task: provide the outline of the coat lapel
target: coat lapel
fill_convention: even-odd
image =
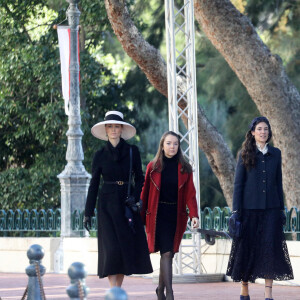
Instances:
[[[181,173],[181,170],[182,166],[179,162],[178,167],[178,190],[180,190],[184,185],[187,180],[187,176],[188,177],[187,173]]]
[[[120,155],[120,159],[121,161],[124,157],[128,156],[129,158],[129,149],[131,145],[130,145],[125,141],[124,140],[122,141],[123,143]]]
[[[159,189],[160,191],[161,183],[161,172],[156,172],[156,171],[152,169],[150,173],[150,177],[152,182],[158,191]]]
[[[156,172],[155,170],[151,170],[150,175],[150,176],[152,182],[155,186],[157,190],[160,190],[161,186],[161,172]],[[184,185],[187,180],[188,174],[186,173],[181,173],[181,170],[182,166],[179,162],[178,167],[178,190],[180,190]]]

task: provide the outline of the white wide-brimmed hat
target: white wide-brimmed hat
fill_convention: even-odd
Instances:
[[[108,138],[106,134],[105,125],[108,124],[122,124],[123,126],[121,137],[125,140],[127,140],[131,138],[136,134],[136,130],[135,127],[128,123],[124,122],[122,113],[117,111],[110,111],[105,114],[105,120],[94,125],[91,130],[92,134],[97,138],[101,139],[102,140],[108,140]]]

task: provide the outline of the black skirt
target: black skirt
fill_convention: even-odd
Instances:
[[[174,246],[174,239],[176,230],[177,220],[177,203],[163,203],[159,202],[157,217],[156,231],[155,240],[155,245],[156,251],[160,251],[161,254],[168,252],[173,252]]]
[[[129,227],[127,219],[125,217],[125,205],[116,197],[111,197],[106,201],[102,201],[98,213],[98,277],[103,278],[111,275],[122,274],[126,275],[137,274],[145,274],[153,272],[146,237],[142,220],[139,214],[133,214],[133,219],[135,232]]]
[[[258,278],[278,280],[288,280],[293,279],[293,273],[283,230],[283,217],[282,212],[278,209],[269,209],[265,210],[243,210],[242,215],[242,219],[243,229],[241,238],[237,238],[233,239],[231,251],[226,275],[230,276],[235,281],[254,282]]]

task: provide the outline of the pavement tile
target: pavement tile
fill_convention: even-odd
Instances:
[[[220,282],[216,283],[201,283],[179,284],[174,284],[173,288],[174,292],[175,300],[192,300],[196,299],[221,300],[232,300],[239,299],[240,284],[231,282]],[[122,288],[126,290],[129,300],[156,300],[155,290],[156,286],[152,283],[152,278],[148,277],[129,276],[124,279]],[[1,300],[20,300],[24,292],[28,279],[27,274],[5,273],[0,273],[0,294]],[[44,289],[47,300],[56,299],[69,299],[66,293],[66,289],[70,284],[70,280],[68,276],[64,274],[56,274],[46,273],[43,278]],[[105,293],[109,288],[108,279],[100,279],[96,276],[88,276],[86,280],[86,284],[90,289],[88,296],[88,300],[104,299]],[[283,286],[275,285],[273,288],[273,296],[274,300],[300,300],[300,286]],[[249,284],[251,300],[264,300],[264,286],[260,284]]]

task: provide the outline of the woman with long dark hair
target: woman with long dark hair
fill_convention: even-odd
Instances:
[[[101,278],[108,277],[111,288],[115,286],[121,287],[125,275],[152,273],[152,268],[145,233],[141,218],[139,213],[131,212],[131,208],[137,210],[136,203],[138,203],[144,181],[139,150],[136,146],[128,144],[125,140],[132,138],[135,134],[136,130],[131,124],[124,122],[122,113],[117,111],[108,111],[105,116],[105,120],[94,125],[91,131],[96,138],[107,141],[106,145],[95,154],[92,167],[92,178],[90,184],[85,208],[84,227],[89,231],[91,227],[91,220],[97,202],[98,222],[98,276]],[[132,202],[128,204],[128,185],[131,184],[130,179],[130,169],[134,180],[134,188],[131,193],[131,198]],[[99,185],[102,176],[102,183],[100,191],[98,196]]]
[[[172,284],[172,264],[174,253],[178,252],[181,240],[186,229],[188,217],[189,216],[191,220],[192,227],[196,229],[199,225],[195,188],[193,183],[192,168],[190,164],[184,159],[180,146],[180,138],[175,132],[167,131],[161,138],[156,156],[147,166],[145,181],[141,197],[143,204],[141,214],[146,226],[148,245],[150,253],[160,251],[161,256],[160,263],[159,285],[156,290],[158,300],[170,300],[174,299]],[[163,292],[166,287],[166,296]],[[185,208],[188,207],[189,213]]]
[[[233,202],[233,213],[238,214],[240,220],[242,224],[242,233],[240,237],[235,237],[232,243],[232,247],[229,259],[227,274],[232,277],[233,281],[242,282],[240,300],[249,300],[248,282],[255,282],[256,278],[261,278],[265,279],[265,296],[266,300],[272,300],[272,288],[273,280],[284,280],[293,279],[293,274],[283,230],[283,226],[285,222],[283,193],[282,182],[281,159],[281,151],[277,148],[273,147],[268,144],[272,136],[271,126],[267,118],[263,117],[257,117],[251,122],[249,131],[246,134],[238,160],[235,176]]]

